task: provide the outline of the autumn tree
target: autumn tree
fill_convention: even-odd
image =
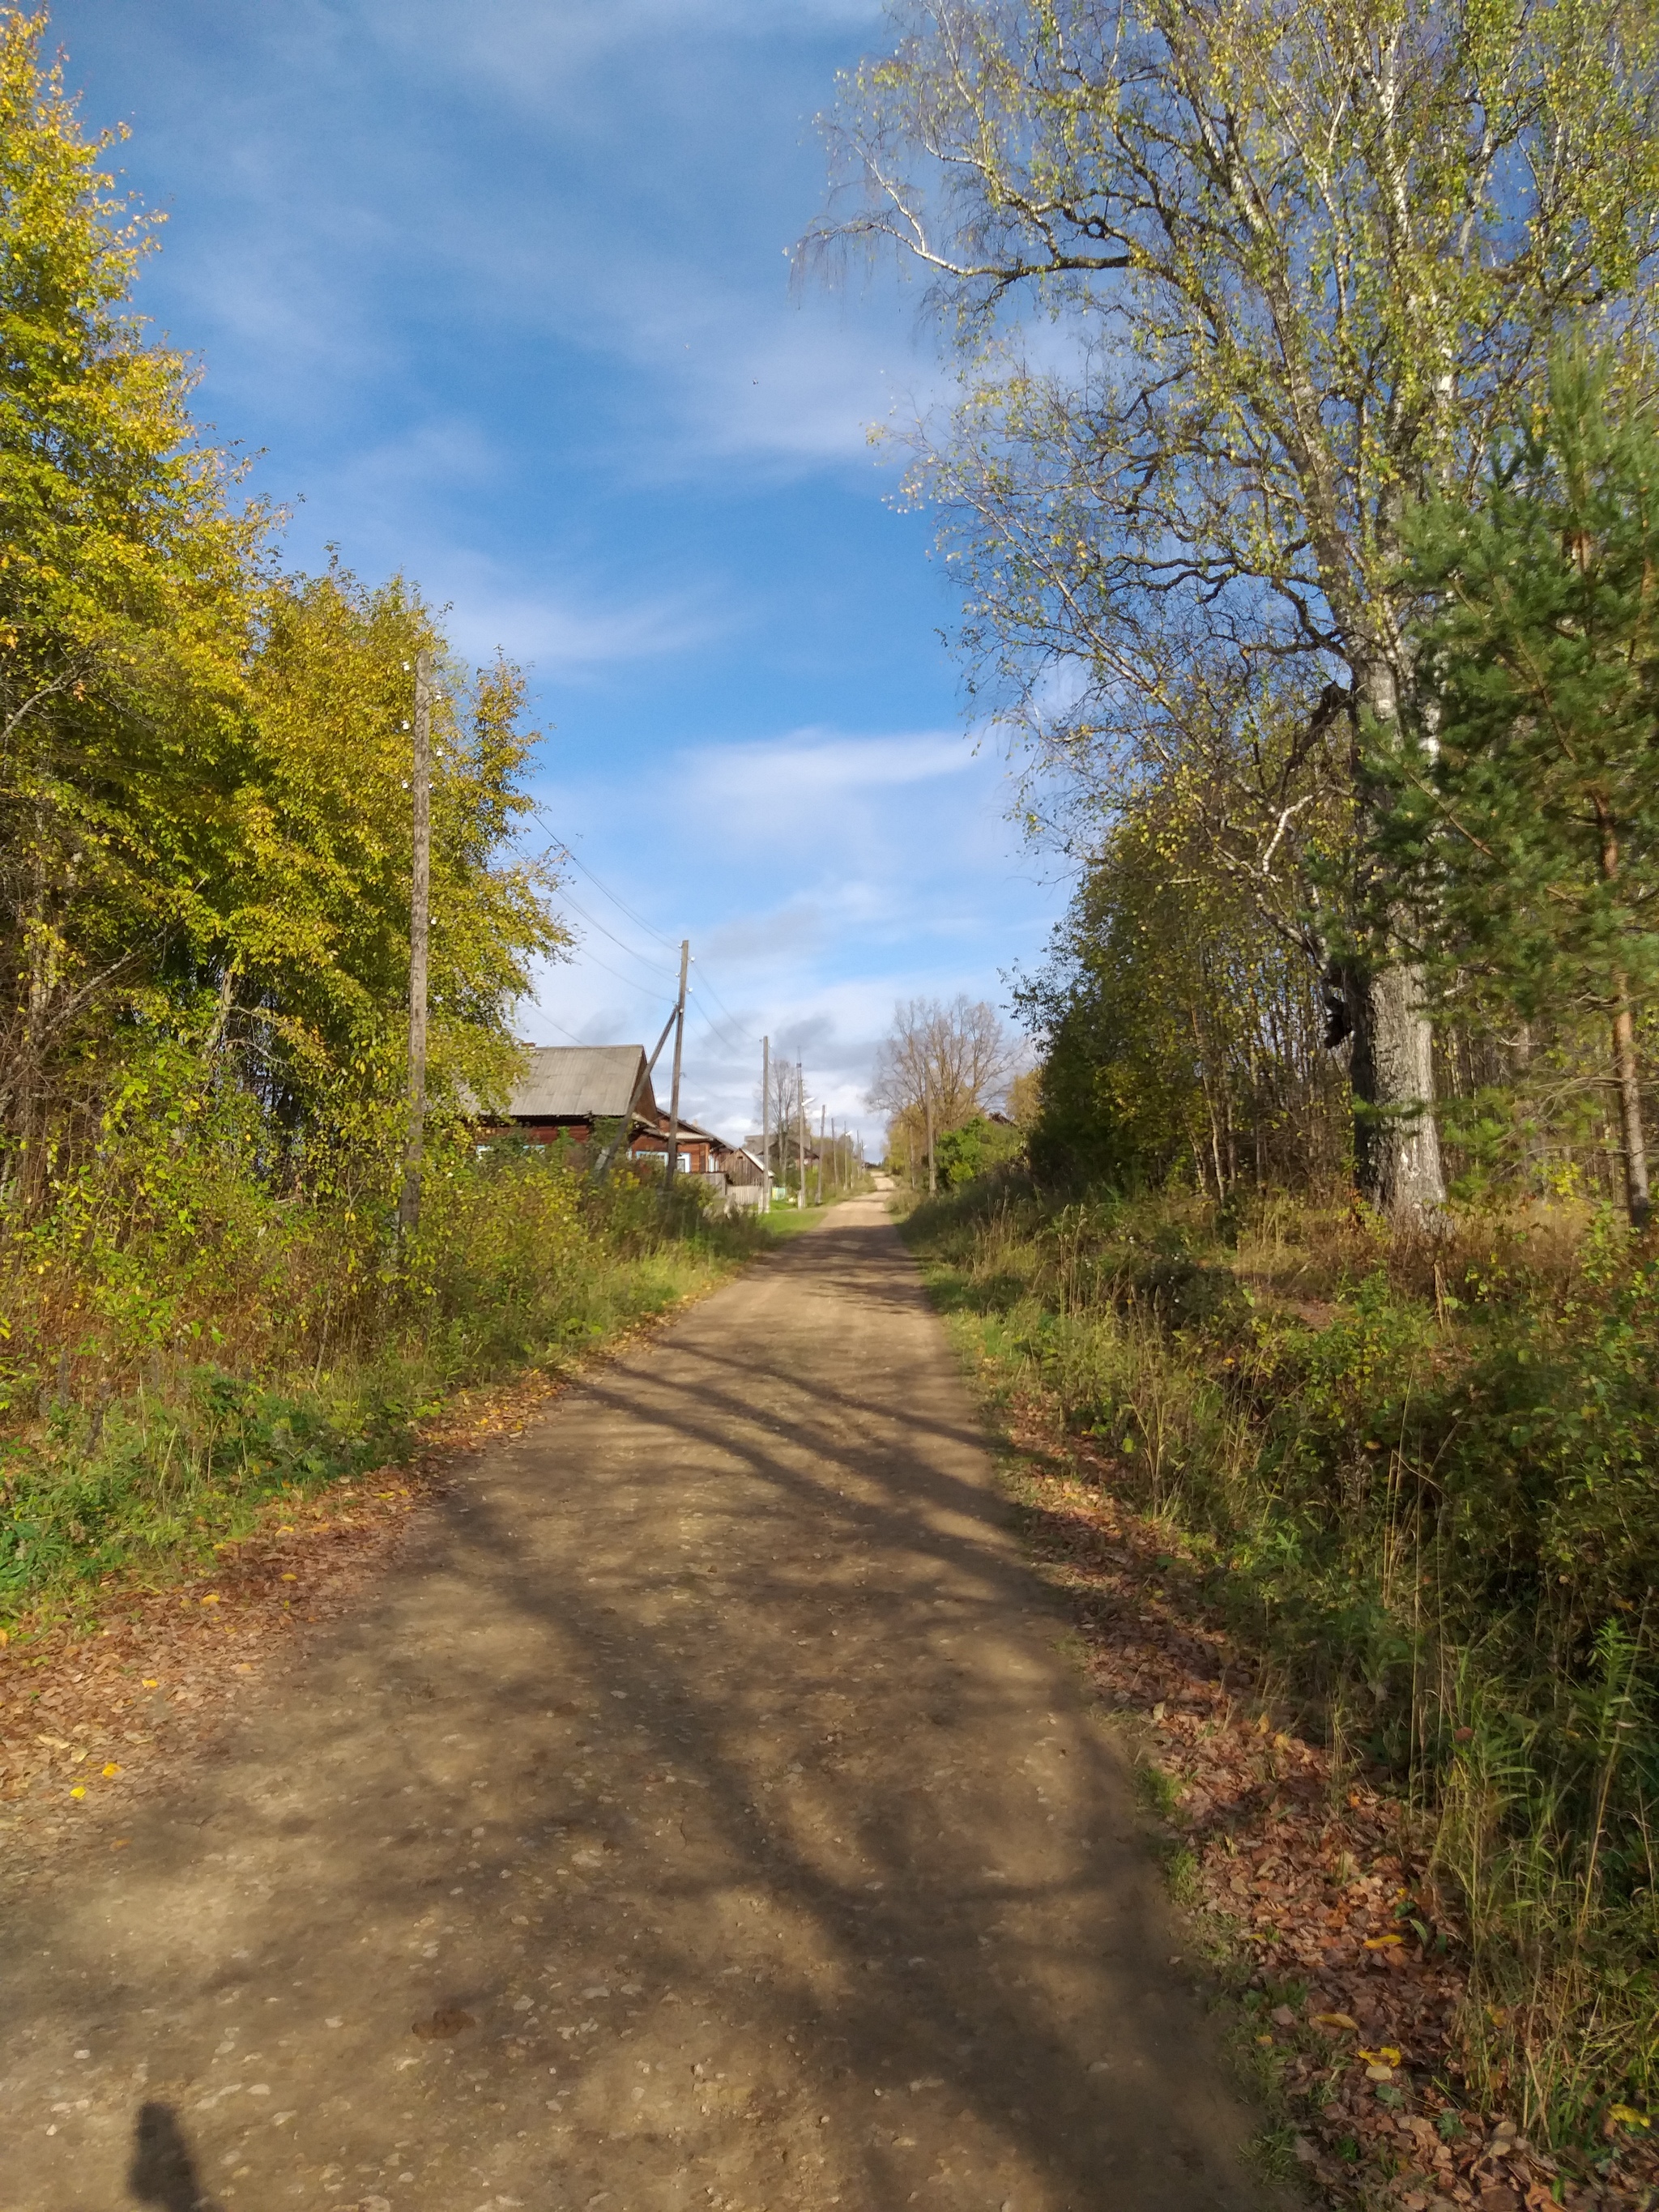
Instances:
[[[425,647],[444,671],[434,730],[432,1051],[436,1097],[498,1092],[511,1060],[511,1006],[565,936],[547,903],[551,880],[517,850],[529,750],[521,678],[507,664],[472,672],[453,662],[432,613],[401,580],[371,590],[339,568],[318,580],[282,576],[271,558],[267,514],[241,499],[237,468],[198,432],[190,410],[193,372],[180,354],[152,342],[131,307],[131,285],[154,230],[111,195],[106,140],[88,139],[41,47],[45,18],[0,11],[0,1196],[39,1202],[52,1158],[97,1147],[112,1098],[152,1096],[131,1071],[159,1052],[198,1104],[207,1087],[237,1083],[264,1125],[248,1157],[319,1175],[336,1139],[350,1138],[374,1179],[402,1077],[409,968],[411,666]]]
[[[1040,1110],[1030,1135],[1033,1163],[1046,1175],[1118,1182],[1158,1182],[1176,1173],[1220,1199],[1241,1181],[1285,1185],[1331,1181],[1344,1170],[1347,1149],[1340,1112],[1340,1079],[1323,1049],[1322,1024],[1297,957],[1238,884],[1206,866],[1205,825],[1172,786],[1158,786],[1124,814],[1089,863],[1044,963],[1021,983],[1015,1003],[1044,1049]]]
[[[512,1062],[512,1007],[531,986],[531,961],[555,955],[568,939],[548,902],[555,879],[514,842],[532,805],[522,776],[537,736],[523,726],[524,680],[504,661],[473,672],[453,658],[433,612],[403,578],[370,587],[337,565],[320,577],[276,579],[263,599],[261,642],[250,670],[253,772],[236,796],[244,855],[217,922],[211,957],[229,1011],[229,1037],[246,1041],[283,1118],[292,1123],[348,1110],[359,1128],[402,1100],[409,956],[410,672],[419,651],[431,652],[439,674],[433,721],[429,1078],[434,1102],[499,1095]]]
[[[963,388],[951,435],[926,452],[916,482],[943,506],[945,546],[966,579],[968,651],[1047,764],[1074,772],[1109,808],[1147,774],[1224,736],[1219,852],[1263,878],[1267,908],[1306,906],[1291,878],[1305,774],[1349,779],[1362,722],[1392,738],[1418,711],[1422,684],[1401,565],[1409,502],[1472,485],[1565,319],[1600,314],[1632,337],[1646,325],[1659,199],[1655,15],[1626,0],[1560,0],[1522,10],[1449,9],[1393,0],[916,0],[896,9],[898,44],[850,76],[830,129],[837,183],[815,246],[890,245],[925,274],[958,350]],[[1443,1192],[1421,975],[1390,941],[1365,954],[1311,913],[1316,952],[1347,944],[1334,977],[1346,1000],[1363,1188],[1394,1215],[1431,1212]],[[1364,811],[1354,819],[1352,902],[1373,904]]]
[[[150,228],[110,196],[106,140],[85,137],[56,68],[41,61],[45,17],[0,13],[0,1122],[13,1143],[6,1180],[38,1181],[55,1085],[70,1085],[116,994],[154,980],[173,947],[201,932],[235,840],[234,794],[248,758],[244,682],[264,516],[234,501],[235,469],[196,434],[187,406],[193,374],[181,355],[149,341],[126,301]]]

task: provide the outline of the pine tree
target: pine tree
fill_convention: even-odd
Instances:
[[[1425,638],[1429,710],[1406,755],[1373,765],[1393,783],[1381,841],[1412,882],[1412,905],[1441,1001],[1480,994],[1528,1020],[1587,1013],[1607,1024],[1631,1220],[1640,1227],[1650,1212],[1638,1048],[1638,1014],[1659,979],[1659,435],[1645,407],[1615,398],[1613,367],[1575,344],[1553,360],[1546,407],[1495,465],[1479,500],[1426,505],[1414,520],[1411,580],[1429,611]]]

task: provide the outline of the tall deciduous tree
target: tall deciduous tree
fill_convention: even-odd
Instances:
[[[1211,864],[1204,813],[1167,783],[1127,810],[1091,862],[1042,966],[1021,984],[1016,1005],[1045,1048],[1041,1112],[1030,1135],[1032,1161],[1042,1172],[1123,1182],[1188,1172],[1219,1199],[1240,1182],[1331,1182],[1346,1165],[1340,1077],[1322,1049],[1322,1024],[1297,958],[1240,885]]]
[[[106,1010],[108,991],[154,970],[167,942],[196,931],[234,840],[233,793],[246,765],[244,675],[264,515],[232,501],[235,470],[196,436],[187,405],[193,373],[179,354],[149,342],[126,301],[149,229],[113,199],[101,164],[108,143],[85,138],[56,69],[41,61],[45,16],[0,13],[0,1115],[26,1181],[39,1173],[52,1071],[67,1068]]]
[[[1629,327],[1644,316],[1659,216],[1655,15],[1638,0],[1559,0],[1504,9],[1385,0],[917,0],[897,9],[900,44],[849,78],[830,131],[840,185],[816,242],[890,241],[927,271],[959,339],[966,388],[953,435],[925,471],[969,581],[969,643],[1017,689],[1045,758],[1071,760],[1109,793],[1148,756],[1183,751],[1191,671],[1301,722],[1304,755],[1343,724],[1393,730],[1419,690],[1407,599],[1398,581],[1403,513],[1412,498],[1471,483],[1565,318],[1605,311]],[[1370,1196],[1395,1215],[1432,1211],[1443,1192],[1421,979],[1408,958],[1345,961],[1361,1176]],[[1281,862],[1292,819],[1255,770],[1245,730],[1235,836]],[[1014,322],[1024,301],[1047,321],[1028,337]]]
[[[45,19],[0,10],[0,1194],[38,1200],[52,1148],[93,1144],[125,1063],[161,1042],[214,1083],[229,1065],[264,1117],[264,1160],[301,1158],[313,1180],[343,1134],[371,1185],[386,1156],[386,1108],[402,1090],[409,970],[411,672],[418,651],[432,651],[444,672],[434,726],[431,1006],[434,1088],[499,1091],[513,1048],[508,1018],[535,957],[556,951],[566,935],[546,904],[551,879],[514,849],[528,750],[522,680],[506,663],[472,674],[451,664],[432,614],[399,579],[372,591],[338,568],[322,579],[283,578],[268,556],[266,514],[240,499],[236,468],[194,428],[190,364],[149,337],[129,299],[149,228],[111,197],[103,142],[88,140],[41,48]]]
[[[546,902],[553,878],[515,848],[513,832],[532,805],[520,778],[536,736],[522,728],[523,679],[505,662],[472,674],[453,662],[434,614],[401,577],[372,588],[337,566],[322,577],[280,579],[264,597],[260,644],[248,675],[253,733],[250,775],[235,795],[243,860],[227,886],[211,951],[219,971],[231,978],[232,1034],[256,1047],[283,1112],[299,1121],[346,1070],[358,1105],[386,1106],[402,1097],[410,951],[411,680],[416,653],[429,651],[441,673],[433,711],[430,1007],[431,1087],[440,1102],[460,1083],[481,1097],[501,1087],[513,1004],[530,987],[529,961],[554,954],[568,938]]]
[[[890,1116],[890,1153],[902,1152],[907,1132],[914,1159],[924,1158],[929,1125],[934,1139],[975,1119],[1000,1097],[1019,1062],[1018,1041],[991,1005],[958,994],[951,1002],[916,998],[896,1006],[892,1026],[878,1049],[869,1103]]]
[[[1375,766],[1392,802],[1382,824],[1382,848],[1412,897],[1431,977],[1451,1008],[1486,996],[1528,1021],[1589,1012],[1607,1024],[1630,1216],[1640,1226],[1650,1212],[1636,1013],[1659,990],[1659,439],[1650,413],[1608,400],[1609,369],[1575,347],[1559,356],[1536,425],[1501,457],[1476,501],[1434,502],[1416,517],[1411,580],[1434,611],[1425,637],[1424,692],[1432,716],[1413,745],[1382,748]]]

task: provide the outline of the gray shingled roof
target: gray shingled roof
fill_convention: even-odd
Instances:
[[[511,1094],[507,1112],[515,1119],[538,1120],[619,1116],[626,1112],[644,1060],[642,1046],[635,1044],[599,1047],[538,1047],[527,1048],[524,1071]],[[658,1110],[648,1079],[635,1106],[635,1112],[654,1118]]]

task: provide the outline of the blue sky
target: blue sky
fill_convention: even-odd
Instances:
[[[289,561],[319,566],[329,544],[369,578],[402,568],[451,611],[453,641],[479,659],[499,645],[529,667],[544,743],[536,781],[547,822],[586,867],[568,876],[577,953],[546,974],[520,1024],[538,1042],[652,1041],[667,1010],[676,940],[689,935],[696,961],[685,1074],[688,1110],[732,1131],[752,1122],[761,1033],[805,1064],[811,1096],[878,1134],[862,1099],[873,1048],[899,997],[961,991],[1002,1000],[1000,973],[1038,951],[1064,893],[1008,823],[1005,764],[963,734],[957,669],[939,636],[955,615],[923,517],[893,511],[894,472],[866,444],[866,424],[936,404],[944,389],[914,289],[890,276],[792,296],[786,252],[819,204],[823,164],[811,125],[841,69],[884,42],[879,7],[842,0],[58,0],[51,21],[88,125],[128,124],[124,179],[169,221],[140,288],[144,312],[204,362],[201,413],[260,457],[257,487],[291,509]]]

